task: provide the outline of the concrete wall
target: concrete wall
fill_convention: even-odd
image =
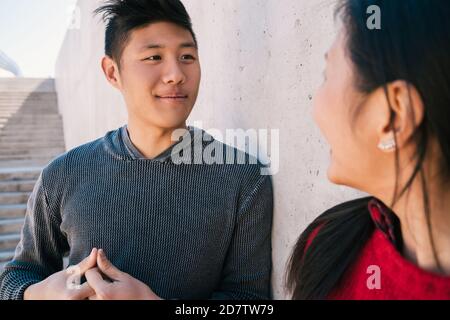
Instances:
[[[199,100],[188,122],[202,121],[204,129],[215,128],[222,130],[235,128],[252,129],[279,129],[279,171],[273,176],[275,195],[275,206],[273,236],[273,285],[275,299],[287,298],[282,285],[286,260],[297,237],[310,221],[325,209],[341,201],[354,197],[356,193],[352,190],[331,185],[326,178],[326,170],[328,162],[328,150],[312,120],[311,114],[312,98],[315,88],[319,85],[324,64],[323,55],[331,43],[335,30],[332,0],[236,0],[222,1],[200,0],[183,0],[191,15],[199,41],[203,77]],[[126,113],[122,98],[106,83],[100,69],[103,41],[103,26],[92,18],[91,13],[100,1],[80,0],[78,4],[81,11],[80,29],[69,30],[61,51],[56,70],[56,84],[60,106],[64,119],[66,145],[70,148],[100,136],[126,122]]]
[[[98,7],[101,1],[97,0],[78,0],[77,7],[78,12],[74,16],[78,21],[74,21],[73,28],[69,29],[63,42],[55,67],[55,81],[60,111],[63,117],[64,132],[66,145],[68,149],[103,136],[105,132],[120,126],[126,122],[126,109],[121,94],[110,86],[105,79],[101,67],[101,57],[103,56],[104,28],[98,17],[94,17],[92,12]]]

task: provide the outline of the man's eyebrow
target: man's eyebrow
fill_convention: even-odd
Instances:
[[[149,49],[161,49],[165,48],[165,46],[160,44],[148,44],[142,48],[142,50]],[[197,45],[193,42],[184,42],[186,43],[181,43],[179,46],[179,48],[197,48]]]
[[[156,49],[163,48],[165,47],[159,44],[150,44],[145,46],[141,49]]]
[[[180,46],[180,48],[197,48],[197,45],[193,42],[185,42],[187,43],[182,43]]]

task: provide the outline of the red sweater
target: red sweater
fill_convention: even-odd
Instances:
[[[344,299],[369,300],[387,299],[392,300],[396,299],[407,300],[450,299],[450,277],[436,274],[424,270],[404,258],[394,245],[395,242],[393,228],[388,216],[379,202],[371,201],[369,205],[369,209],[377,227],[353,264],[345,274],[338,286],[329,296],[330,299]]]

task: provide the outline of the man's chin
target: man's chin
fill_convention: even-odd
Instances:
[[[184,119],[162,119],[158,121],[153,120],[151,123],[152,126],[163,130],[168,130],[181,128],[185,128],[186,126],[186,122],[187,118],[182,118]]]

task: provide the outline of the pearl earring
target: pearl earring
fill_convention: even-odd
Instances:
[[[384,141],[382,141],[379,143],[378,148],[383,151],[390,151],[395,150],[396,146],[396,143],[394,139],[392,138]]]

